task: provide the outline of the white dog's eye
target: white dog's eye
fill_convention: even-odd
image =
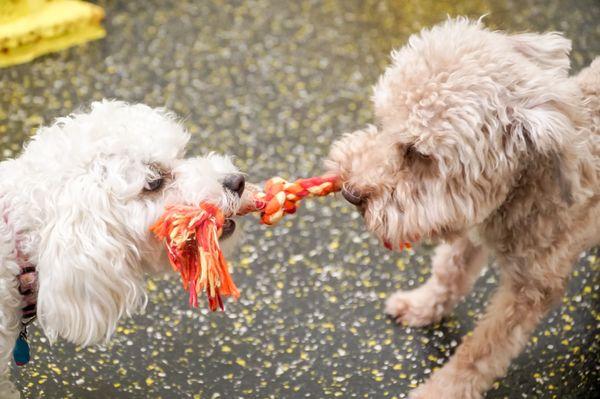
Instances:
[[[152,174],[148,176],[147,180],[144,187],[144,191],[149,192],[157,191],[163,186],[165,178],[165,172],[159,167],[155,165],[150,165],[150,169],[152,170]]]
[[[158,177],[146,182],[146,184],[144,188],[145,191],[149,191],[150,192],[159,190],[162,186],[164,182],[164,177],[160,176]]]

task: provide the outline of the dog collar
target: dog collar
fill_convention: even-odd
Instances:
[[[22,297],[23,306],[22,308],[21,329],[13,350],[13,356],[15,363],[19,366],[27,364],[30,359],[30,350],[27,338],[27,327],[36,319],[37,301],[37,291],[38,287],[36,267],[22,256],[18,256],[18,263],[20,268],[20,272],[18,276],[19,292]]]
[[[27,364],[30,359],[30,350],[27,338],[27,327],[36,319],[38,284],[36,266],[30,262],[28,258],[22,252],[18,233],[17,235],[15,253],[16,251],[16,261],[20,269],[20,273],[16,276],[18,283],[18,289],[21,296],[23,305],[21,319],[20,331],[13,350],[13,356],[15,363],[19,366]],[[4,216],[8,223],[6,212]]]
[[[20,326],[20,331],[13,350],[13,356],[15,363],[19,366],[27,364],[30,359],[30,349],[27,340],[27,327],[36,319],[37,311],[37,305],[38,283],[36,266],[30,262],[21,249],[21,240],[17,232],[15,239],[15,245],[14,254],[20,270],[16,277],[18,285],[18,289],[22,299],[21,301],[23,305]],[[9,210],[6,206],[1,209],[3,219],[5,224],[10,225],[9,218]],[[1,206],[3,197],[0,192],[0,204]]]

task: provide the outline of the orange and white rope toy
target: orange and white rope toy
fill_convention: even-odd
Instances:
[[[190,293],[189,301],[191,306],[198,307],[198,294],[206,292],[211,310],[224,309],[221,295],[239,298],[239,292],[230,276],[227,264],[220,248],[218,240],[221,234],[225,218],[221,210],[213,204],[200,204],[200,206],[189,206],[177,205],[168,207],[163,215],[150,229],[157,238],[164,241],[172,267],[181,275],[184,289]],[[310,196],[325,196],[341,189],[339,178],[334,175],[325,175],[288,182],[280,177],[274,177],[267,181],[263,192],[254,193],[253,203],[250,207],[240,210],[240,215],[259,211],[262,224],[272,225],[278,222],[287,214],[295,213],[301,199]]]
[[[210,310],[224,309],[221,296],[239,297],[239,292],[229,273],[227,263],[220,248],[218,240],[221,234],[225,218],[221,210],[213,204],[201,204],[197,207],[193,206],[176,205],[168,207],[160,218],[151,228],[156,237],[164,242],[170,262],[175,271],[180,273],[185,291],[189,291],[189,304],[194,307],[198,307],[198,294],[206,292]],[[300,200],[307,196],[324,196],[340,189],[339,180],[335,175],[302,179],[290,183],[279,177],[271,178],[265,185],[264,192],[255,193],[252,206],[243,210],[239,213],[261,212],[261,223],[272,225],[276,223],[286,214],[294,213]]]
[[[280,177],[275,177],[268,180],[265,185],[264,192],[256,193],[254,197],[254,209],[242,210],[241,215],[253,211],[259,211],[261,214],[261,223],[271,225],[278,223],[286,214],[292,214],[296,212],[300,200],[308,196],[325,196],[333,192],[338,192],[341,188],[338,176],[333,175],[322,176],[300,179],[293,182],[289,182]]]
[[[218,308],[224,309],[221,295],[239,298],[239,292],[230,276],[227,264],[219,245],[218,239],[221,234],[225,218],[220,209],[213,204],[202,204],[198,207],[178,205],[168,207],[164,213],[151,228],[156,237],[164,241],[172,267],[180,273],[185,291],[189,291],[189,304],[194,307],[198,307],[198,294],[205,290],[208,300],[210,309],[214,311]]]

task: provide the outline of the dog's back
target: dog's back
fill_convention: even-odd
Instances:
[[[583,101],[590,117],[589,124],[592,153],[595,159],[595,167],[597,175],[600,177],[600,57],[596,57],[592,64],[581,71],[575,78],[583,94]],[[594,209],[600,215],[600,187],[596,187],[595,192],[596,194],[594,198],[598,203],[590,209],[590,215],[593,219]],[[600,226],[596,231],[595,237],[592,237],[592,241],[596,244],[600,243]]]
[[[600,57],[597,57],[591,64],[591,65],[581,71],[575,78],[584,96],[584,102],[589,111],[591,118],[590,129],[592,133],[592,138],[595,144],[594,148],[594,152],[600,164]]]

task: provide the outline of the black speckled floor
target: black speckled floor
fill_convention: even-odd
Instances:
[[[371,121],[370,87],[386,65],[390,48],[402,44],[410,33],[440,20],[448,13],[475,16],[490,12],[487,21],[492,27],[515,30],[561,30],[574,40],[573,64],[578,70],[600,52],[600,4],[596,0],[400,1],[277,1],[255,0],[246,2],[130,0],[101,2],[107,12],[108,38],[0,72],[0,158],[13,157],[37,126],[92,100],[110,96],[169,107],[184,117],[193,137],[192,154],[212,149],[237,155],[239,165],[259,181],[277,173],[290,177],[317,174],[329,144],[338,134]],[[79,349],[63,343],[50,347],[39,331],[34,329],[33,362],[15,372],[26,398],[382,398],[401,398],[443,362],[473,325],[496,281],[496,274],[487,270],[474,291],[449,319],[431,328],[413,329],[396,326],[383,315],[382,302],[396,288],[417,286],[428,276],[430,247],[396,256],[384,250],[363,231],[358,215],[338,198],[307,202],[301,212],[273,229],[247,221],[247,238],[238,255],[232,259],[235,279],[243,293],[239,303],[229,303],[226,314],[190,310],[176,277],[148,282],[151,298],[146,314],[124,322],[110,347]],[[511,367],[506,378],[498,382],[486,398],[599,398],[600,249],[595,249],[580,258],[561,308],[552,312],[536,332],[526,350]]]

